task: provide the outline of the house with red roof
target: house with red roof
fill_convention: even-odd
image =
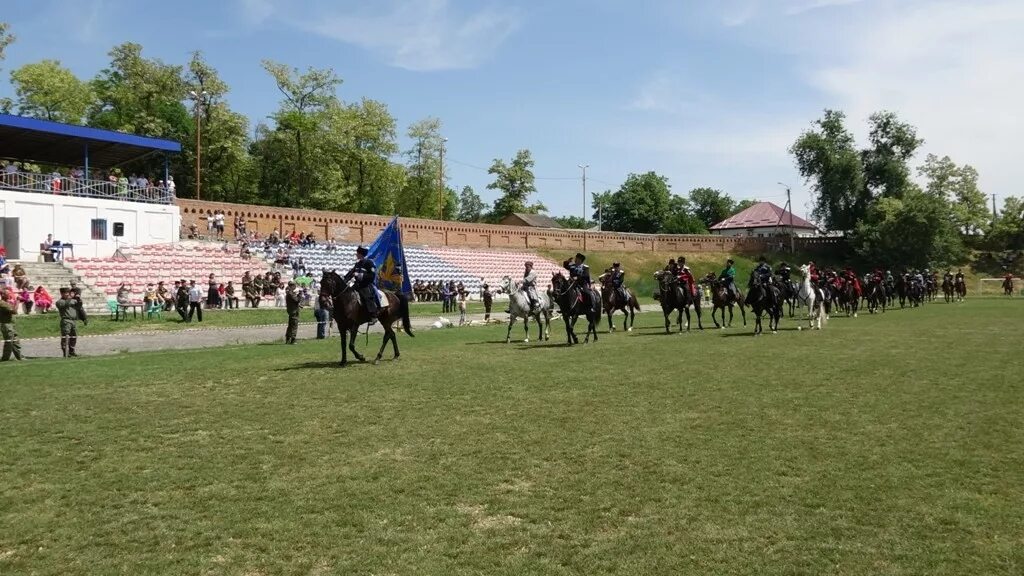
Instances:
[[[782,234],[788,234],[791,226],[794,234],[799,237],[806,237],[819,236],[820,232],[816,225],[770,202],[759,202],[740,212],[714,225],[709,229],[712,234],[727,236],[743,236],[766,237]]]

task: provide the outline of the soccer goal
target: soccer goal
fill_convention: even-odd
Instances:
[[[978,295],[985,296],[1003,296],[1003,284],[1004,278],[981,278],[978,282]],[[1024,281],[1019,278],[1014,278],[1014,295],[1024,295]]]

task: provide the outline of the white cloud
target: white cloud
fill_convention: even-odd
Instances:
[[[704,78],[655,73],[637,87],[629,101],[624,125],[612,127],[609,141],[619,144],[624,155],[638,149],[657,159],[674,181],[702,180],[709,185],[756,191],[761,182],[785,181],[795,185],[800,181],[787,150],[797,136],[828,108],[843,110],[860,143],[866,143],[868,115],[889,109],[917,128],[925,143],[912,167],[916,167],[927,153],[950,156],[959,163],[968,163],[979,169],[983,191],[1001,196],[1020,195],[1024,164],[1019,159],[1019,135],[1024,132],[1024,114],[1019,101],[1024,88],[1024,2],[1017,0],[930,1],[926,0],[879,0],[870,2],[762,0],[744,23],[743,48],[772,54],[770,60],[783,62],[780,74],[797,78],[785,97],[774,92],[771,99],[741,98],[740,93],[758,94],[761,87],[755,78],[747,85],[718,91]],[[796,206],[803,205],[806,195],[794,188]]]
[[[383,9],[376,3],[366,10],[340,12],[333,7],[313,20],[300,23],[307,30],[381,54],[393,66],[419,71],[474,68],[491,55],[520,24],[520,15],[516,10],[497,5],[480,8],[468,13],[460,13],[446,0],[394,0]]]
[[[786,13],[790,15],[797,15],[816,10],[826,8],[845,6],[859,3],[865,0],[806,0],[798,3],[793,3],[786,9]]]
[[[1017,0],[961,2],[907,2],[891,5],[882,18],[862,21],[847,35],[829,61],[818,64],[808,75],[809,82],[849,114],[851,127],[863,135],[865,118],[874,111],[890,109],[918,128],[919,135],[926,140],[923,151],[952,156],[957,162],[973,164],[980,171],[982,186],[1001,195],[1019,193],[1019,184],[1024,178],[1024,167],[1018,159],[1019,134],[1024,130],[1024,116],[1020,110],[1020,96],[1024,89],[1024,5]]]
[[[275,13],[275,6],[272,0],[236,0],[239,14],[244,23],[250,26],[257,26],[268,20]]]

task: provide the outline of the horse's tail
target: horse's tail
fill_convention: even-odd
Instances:
[[[409,303],[409,299],[404,293],[399,292],[396,293],[399,303],[399,314],[401,318],[403,330],[409,337],[415,337],[411,329]]]

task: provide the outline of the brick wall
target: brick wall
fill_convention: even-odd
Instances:
[[[476,224],[409,218],[401,218],[401,225],[404,243],[412,245],[420,245],[509,249],[544,249],[574,251],[653,251],[683,254],[704,253],[741,253],[754,254],[769,250],[768,238],[730,237],[707,235],[657,235],[604,232],[565,231],[514,226]],[[207,214],[219,209],[225,213],[226,231],[229,235],[233,232],[234,216],[242,214],[250,231],[258,231],[263,238],[273,229],[286,234],[295,230],[306,233],[312,232],[318,240],[334,238],[339,242],[368,244],[374,240],[391,219],[380,216],[177,199],[184,231],[194,222],[205,234]]]

